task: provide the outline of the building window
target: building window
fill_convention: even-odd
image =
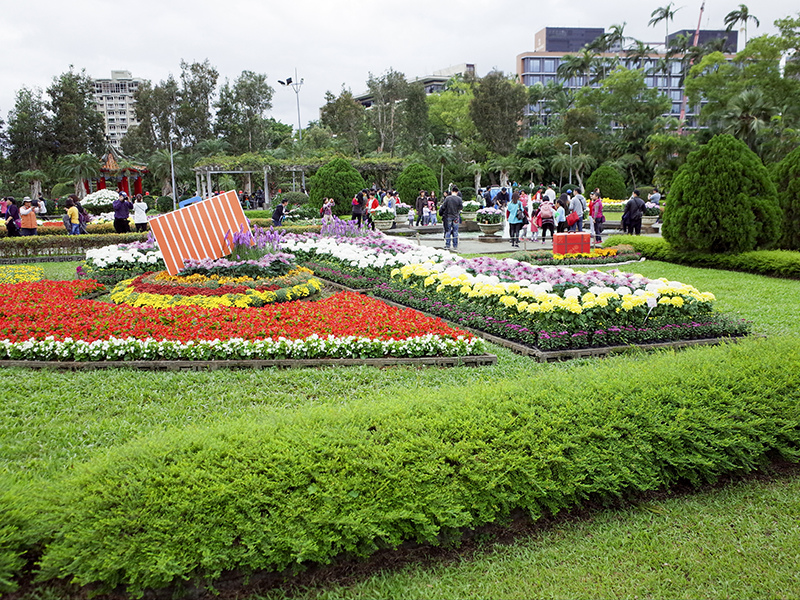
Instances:
[[[524,58],[523,61],[523,71],[536,73],[541,72],[541,59],[537,58]]]
[[[680,90],[674,90],[670,92],[670,96],[671,100],[676,101],[680,101],[682,98],[682,94]]]
[[[546,73],[555,73],[557,66],[557,60],[553,58],[545,58],[543,60],[544,66],[543,71]]]
[[[681,107],[681,103],[673,103],[671,109],[671,114],[676,115],[680,114]]]

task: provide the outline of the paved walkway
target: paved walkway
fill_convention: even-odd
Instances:
[[[477,239],[484,236],[479,231],[473,232],[459,231],[459,242],[457,252],[461,254],[487,254],[510,253],[518,250],[511,246],[508,230],[508,224],[505,222],[503,232],[498,232],[495,236],[501,240],[497,242],[485,242]],[[408,228],[407,226],[385,232],[390,235],[397,235],[425,246],[444,249],[443,229],[441,225],[436,226],[416,227]],[[521,236],[519,251],[545,249],[552,250],[552,240],[550,235],[544,244],[540,241],[536,242]],[[606,229],[603,233],[602,238],[623,232],[615,229]],[[660,237],[660,234],[642,234],[654,237]]]

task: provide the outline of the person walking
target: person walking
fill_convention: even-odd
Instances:
[[[453,185],[450,195],[446,197],[441,206],[439,213],[442,218],[444,228],[445,248],[449,250],[452,240],[452,247],[455,251],[458,247],[458,229],[461,212],[463,208],[463,203],[461,198],[458,194],[458,188]]]
[[[427,206],[427,202],[426,193],[424,190],[420,190],[419,195],[415,200],[416,222],[416,226],[420,226],[423,221],[424,208]]]
[[[548,196],[544,196],[539,209],[539,214],[538,216],[541,221],[540,230],[541,228],[541,239],[543,245],[546,240],[546,234],[549,229],[552,241],[555,231],[555,209]]]
[[[625,233],[632,235],[641,235],[642,218],[645,207],[645,203],[640,197],[640,191],[635,189],[632,196],[625,205],[622,218],[623,223],[626,228]]]
[[[524,219],[524,209],[519,199],[519,193],[515,192],[512,196],[511,200],[508,204],[506,210],[506,217],[509,224],[509,231],[512,247],[519,247],[519,233],[522,227]]]
[[[554,216],[554,220],[556,225],[556,232],[561,233],[567,231],[566,212],[569,206],[567,194],[561,194],[558,200]]]
[[[64,221],[65,226],[68,235],[78,235],[81,233],[80,214],[76,205],[72,197],[69,197],[65,204],[66,216],[65,214]]]
[[[569,208],[570,212],[575,212],[578,216],[578,220],[568,229],[571,231],[583,232],[583,219],[584,213],[587,209],[585,197],[581,193],[579,189],[572,190],[572,198],[570,199]]]
[[[5,221],[8,237],[18,237],[20,233],[21,222],[20,217],[20,211],[18,206],[14,197],[8,197],[5,216]]]
[[[601,235],[603,231],[603,226],[605,219],[603,212],[603,204],[599,189],[597,189],[590,193],[590,218],[595,237],[596,243],[601,243],[602,239]]]

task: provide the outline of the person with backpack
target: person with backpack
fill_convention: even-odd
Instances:
[[[461,212],[463,208],[463,203],[461,198],[458,193],[458,188],[453,185],[450,195],[445,198],[439,210],[439,214],[442,218],[444,228],[445,244],[445,249],[450,249],[452,239],[452,247],[455,251],[458,247],[458,229]]]
[[[548,196],[544,196],[539,209],[539,214],[537,218],[541,221],[540,230],[541,228],[541,240],[544,245],[546,238],[546,234],[548,230],[551,232],[551,241],[555,232],[555,222],[554,218],[555,214],[555,210],[553,205]]]
[[[509,231],[512,247],[519,247],[519,233],[523,225],[525,212],[525,209],[519,199],[519,193],[515,192],[512,196],[511,200],[508,204],[506,210],[506,215],[509,225]]]

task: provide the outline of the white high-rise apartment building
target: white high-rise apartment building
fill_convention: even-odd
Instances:
[[[119,148],[120,142],[130,127],[138,123],[135,117],[135,106],[134,93],[144,80],[132,77],[130,71],[120,70],[112,70],[110,79],[94,79],[94,97],[96,108],[104,117],[106,138],[113,147]]]

